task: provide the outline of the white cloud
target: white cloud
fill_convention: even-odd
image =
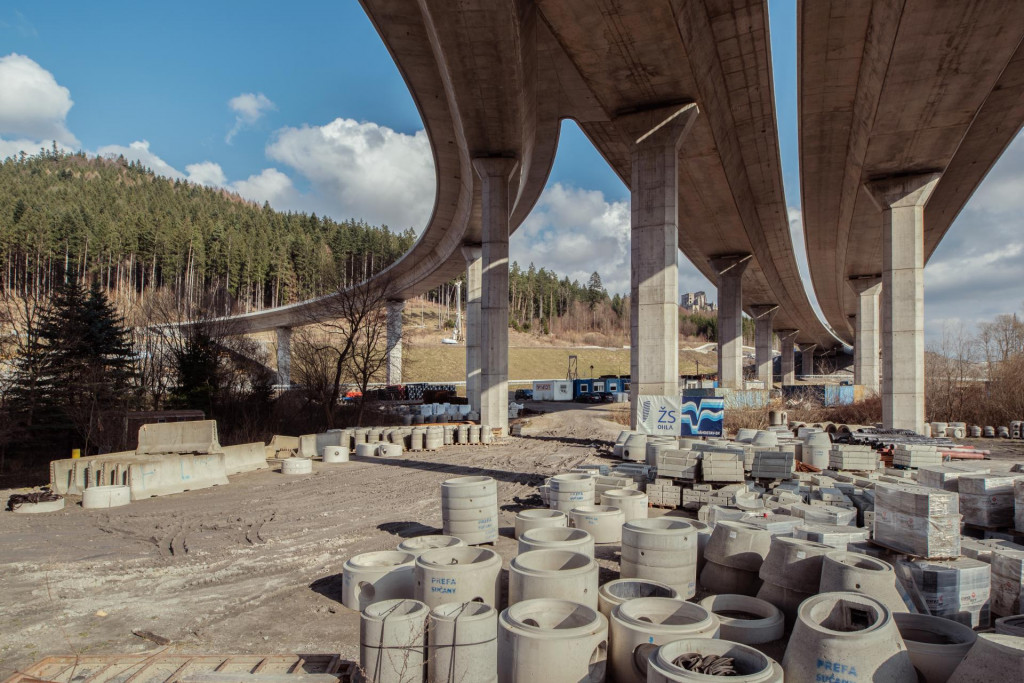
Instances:
[[[77,145],[78,141],[66,127],[66,116],[73,104],[68,88],[59,85],[53,75],[29,57],[13,53],[0,59],[0,134],[14,135],[48,142],[53,140],[66,145]]]
[[[374,123],[339,118],[323,126],[286,127],[278,131],[275,140],[266,147],[268,156],[293,168],[312,183],[314,207],[306,207],[339,219],[353,217],[403,230],[410,227],[421,233],[430,216],[435,196],[435,173],[428,138],[423,130],[410,136]]]
[[[114,144],[101,147],[96,150],[96,155],[103,157],[115,157],[122,156],[129,162],[139,162],[150,169],[158,175],[169,177],[175,179],[185,179],[185,175],[180,172],[150,150],[150,143],[146,140],[132,142],[127,146]]]
[[[255,175],[251,175],[245,180],[240,180],[229,184],[228,188],[245,198],[260,202],[266,201],[279,209],[296,205],[298,198],[298,193],[290,177],[275,168],[268,168]]]
[[[268,111],[275,110],[277,106],[262,93],[244,93],[230,99],[228,103],[229,108],[236,113],[236,122],[225,138],[225,142],[230,144],[235,135],[245,127],[253,125]]]
[[[187,179],[191,182],[204,185],[221,187],[227,184],[227,178],[221,166],[215,162],[207,161],[193,164],[186,165]]]

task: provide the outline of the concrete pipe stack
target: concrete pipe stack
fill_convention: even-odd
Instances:
[[[461,603],[453,602],[435,606],[428,616],[428,640],[430,656],[427,661],[427,681],[440,683],[454,681],[497,683],[497,611],[492,606],[473,602]]]
[[[611,489],[601,493],[601,505],[616,507],[623,511],[625,523],[638,519],[644,519],[648,517],[649,500],[647,494],[636,489]]]
[[[581,529],[565,527],[551,527],[549,528],[538,528],[525,531],[518,540],[518,550],[520,554],[534,550],[545,549],[554,549],[569,550],[582,553],[590,557],[594,557],[595,542],[590,533]]]
[[[676,599],[680,597],[677,590],[668,585],[644,579],[622,578],[607,582],[598,588],[598,609],[605,617],[610,619],[612,609],[625,602],[642,598],[671,598]]]
[[[803,539],[777,536],[772,539],[769,552],[759,570],[759,577],[763,582],[756,597],[777,606],[786,616],[788,624],[795,621],[798,608],[803,601],[817,593],[821,578],[823,557],[835,549],[830,546]]]
[[[462,547],[448,547],[424,551],[415,559],[414,580],[414,597],[432,608],[448,602],[479,602],[495,607],[499,606],[501,558],[496,552],[488,548]]]
[[[641,598],[624,602],[613,609],[609,623],[610,661],[613,678],[617,683],[642,683],[647,680],[646,657],[661,645],[687,637],[704,638],[717,638],[719,634],[719,619],[701,606],[677,599],[667,598]]]
[[[497,541],[499,525],[497,497],[497,483],[493,478],[485,476],[469,476],[450,479],[441,484],[441,502],[443,526],[443,534],[459,537],[469,546]]]
[[[622,527],[624,523],[624,514],[620,508],[608,505],[584,505],[573,508],[569,513],[569,522],[572,527],[584,530],[591,534],[596,544],[621,542]]]
[[[417,557],[411,553],[399,551],[382,551],[359,554],[344,562],[342,574],[342,604],[351,609],[360,611],[377,602],[400,599],[412,599],[414,592],[413,568]]]
[[[719,676],[694,672],[685,667],[683,662],[698,657],[706,658],[710,656],[731,660],[731,667],[736,673],[732,680],[748,683],[784,683],[783,669],[778,663],[752,647],[738,643],[712,638],[685,638],[661,645],[649,655],[647,683],[669,683],[718,680]],[[798,679],[787,676],[786,680],[801,682],[829,679]]]
[[[696,591],[698,539],[696,530],[688,521],[661,517],[653,519],[634,520],[622,525],[622,545],[620,561],[620,574],[622,578],[651,580],[671,587],[685,599],[693,597]]]
[[[505,609],[499,617],[498,648],[499,683],[537,683],[541,681],[604,681],[608,649],[608,622],[604,616],[592,608],[565,600],[553,599],[536,599],[519,602]]]
[[[365,679],[377,683],[408,683],[422,680],[424,665],[426,661],[427,630],[426,625],[429,610],[426,605],[415,600],[400,599],[379,602],[369,606],[362,612],[360,624],[360,666]]]
[[[509,564],[509,605],[526,600],[545,598],[565,599],[594,609],[598,608],[598,566],[594,558],[581,553],[563,550],[537,550],[519,554]]]
[[[860,553],[835,550],[826,554],[822,559],[820,583],[818,592],[854,592],[866,594],[879,601],[892,612],[908,612],[907,606],[897,587],[898,583],[894,567],[885,561]]]
[[[748,523],[735,521],[722,521],[716,525],[704,553],[705,564],[700,574],[700,584],[710,592],[756,596],[761,584],[758,574],[761,566],[770,549],[772,535],[766,530]]]
[[[525,509],[515,515],[514,537],[517,541],[522,534],[533,529],[568,527],[568,518],[566,514],[558,510],[546,509]]]
[[[468,444],[479,444],[481,431],[480,426],[475,424],[469,426],[468,435]]]
[[[595,483],[591,475],[580,473],[570,473],[553,476],[548,483],[550,500],[549,508],[568,513],[574,508],[585,505],[593,505],[595,501]]]
[[[461,424],[463,425],[458,425],[456,433],[456,443],[461,445],[465,445],[469,443],[469,425]]]

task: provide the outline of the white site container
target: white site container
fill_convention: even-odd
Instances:
[[[752,647],[730,641],[712,638],[686,638],[667,643],[657,648],[648,658],[648,672],[647,683],[674,683],[728,681],[736,683],[784,683],[783,669],[778,663]],[[690,672],[674,662],[680,657],[687,654],[706,656],[713,655],[732,659],[738,675],[727,677],[712,676]],[[816,679],[799,679],[788,677],[787,681],[798,683],[809,683]]]
[[[598,603],[598,565],[594,558],[581,553],[564,550],[548,549],[521,553],[511,560],[509,567],[509,604],[540,598],[552,598],[565,599],[597,609]]]
[[[441,484],[441,504],[444,535],[459,536],[468,546],[497,541],[499,524],[497,498],[497,483],[493,478],[484,476],[468,476],[449,479]]]
[[[570,526],[588,531],[594,539],[595,543],[617,543],[621,541],[622,526],[624,522],[624,515],[621,509],[608,505],[584,505],[573,508],[569,513],[569,520]]]
[[[497,683],[497,622],[498,612],[491,606],[474,602],[460,603],[446,603],[432,608],[428,620],[428,641],[430,654],[427,663],[427,683],[446,683],[454,681]]]
[[[563,380],[557,380],[553,382],[553,401],[571,401],[573,398],[573,384],[571,381]]]
[[[549,549],[571,550],[594,558],[594,540],[590,533],[584,530],[568,527],[549,527],[528,530],[522,534],[518,540],[518,553],[522,554],[534,550]]]
[[[608,623],[606,618],[594,609],[567,600],[549,599],[535,599],[517,603],[504,610],[499,617],[498,652],[498,683],[573,683],[585,681],[604,681],[608,648]]]
[[[583,505],[593,505],[595,500],[595,481],[591,475],[583,473],[569,473],[556,475],[549,480],[549,508],[568,513],[574,508]]]
[[[651,519],[634,520],[622,525],[622,547],[620,561],[620,575],[624,578],[635,578],[655,581],[673,587],[683,599],[693,597],[696,591],[698,536],[696,529],[687,521],[663,517]]]
[[[613,506],[621,509],[624,515],[624,522],[629,522],[636,519],[644,519],[648,517],[649,500],[647,493],[634,489],[611,489],[601,493],[601,505]]]
[[[518,540],[523,533],[532,529],[541,528],[566,527],[568,523],[567,515],[561,510],[543,509],[525,509],[515,515],[514,537]]]
[[[664,598],[641,598],[624,602],[612,610],[609,627],[611,648],[609,657],[614,680],[618,683],[642,683],[647,680],[645,662],[647,656],[660,645],[683,638],[692,637],[718,638],[719,632],[719,619],[704,607],[678,599]]]
[[[429,612],[427,606],[415,600],[400,599],[379,602],[369,606],[362,612],[360,624],[360,666],[365,680],[377,683],[418,683],[423,681],[423,669],[426,658],[427,630],[426,623]]]
[[[499,602],[501,558],[495,551],[488,548],[462,547],[449,547],[425,551],[415,559],[415,598],[432,607],[449,602],[481,602],[497,608]]]
[[[348,608],[359,611],[376,602],[399,599],[412,599],[414,584],[413,575],[413,567],[416,557],[411,553],[396,551],[381,551],[359,554],[344,562],[342,576],[342,603]]]

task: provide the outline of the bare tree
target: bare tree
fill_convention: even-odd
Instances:
[[[977,392],[980,369],[976,363],[978,342],[970,335],[962,324],[944,326],[941,341],[936,345],[932,345],[927,356],[926,391],[929,414],[938,419],[960,419],[969,410],[975,409],[976,401],[971,400]]]

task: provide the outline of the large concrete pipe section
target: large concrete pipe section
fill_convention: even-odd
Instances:
[[[281,469],[281,473],[287,475],[298,475],[311,474],[313,470],[312,465],[312,459],[303,457],[294,457],[282,461]]]
[[[632,433],[627,438],[622,447],[622,459],[635,462],[646,462],[647,454],[648,437],[646,434]]]
[[[807,599],[799,606],[796,624],[791,634],[782,664],[788,679],[798,681],[833,680],[829,677],[871,681],[890,681],[894,683],[915,683],[918,679],[908,652],[890,612],[881,602],[862,594],[846,592],[821,594]]]
[[[897,587],[898,583],[894,567],[885,561],[860,553],[837,550],[826,554],[822,561],[821,578],[818,592],[856,592],[866,594],[879,601],[894,613],[908,611],[907,606]]]
[[[413,567],[417,557],[411,553],[398,551],[382,551],[359,554],[344,562],[342,576],[342,603],[348,608],[359,611],[376,602],[400,599],[412,599],[414,591]]]
[[[624,578],[651,580],[671,586],[685,599],[692,598],[696,590],[698,541],[696,529],[686,521],[663,517],[652,519],[634,520],[622,526],[622,545],[620,561],[620,575]]]
[[[924,683],[945,683],[964,659],[977,640],[977,634],[968,626],[945,618],[922,614],[896,613],[893,617],[915,668],[923,678]]]
[[[717,616],[720,622],[720,635],[722,639],[749,645],[762,644],[782,639],[785,629],[785,619],[783,613],[777,607],[763,600],[748,596],[732,594],[721,594],[707,597],[701,601],[700,605]]]
[[[551,599],[536,599],[517,603],[504,610],[499,617],[498,663],[499,683],[576,683],[582,681],[604,681],[608,649],[608,622],[604,616],[592,608],[565,600]]]
[[[609,623],[610,661],[613,678],[617,683],[642,683],[647,680],[647,658],[660,645],[687,637],[715,638],[719,636],[719,619],[703,607],[679,599],[663,598],[641,598],[624,602],[613,609]]]
[[[756,597],[777,606],[787,616],[787,623],[791,623],[795,620],[797,610],[802,602],[816,593],[821,580],[822,562],[825,555],[833,551],[833,547],[804,539],[778,536],[772,538],[769,552],[759,570],[759,577],[763,582]]]
[[[131,501],[131,488],[126,485],[100,485],[86,488],[82,494],[82,507],[86,509],[106,509],[128,505]]]
[[[1020,637],[1000,634],[983,633],[978,635],[977,640],[965,658],[952,674],[948,683],[990,683],[994,681],[1005,681],[1020,680],[1024,672],[1024,641]]]
[[[758,574],[761,566],[770,549],[772,536],[767,530],[748,523],[732,521],[722,521],[716,525],[704,552],[705,565],[700,574],[699,583],[710,592],[755,596],[761,585]]]
[[[639,519],[644,519],[648,518],[649,500],[647,494],[636,489],[610,489],[601,493],[601,506],[612,506],[620,509],[624,516],[624,523]]]
[[[598,565],[594,558],[581,553],[563,550],[536,550],[520,554],[511,560],[509,567],[509,604],[540,598],[552,598],[565,599],[597,609],[598,605]]]
[[[458,603],[452,602],[433,607],[428,618],[428,642],[430,655],[427,661],[427,683],[447,683],[455,681],[493,683],[497,682],[497,622],[498,612],[491,606],[476,602]]]
[[[499,525],[497,497],[497,483],[493,478],[485,476],[468,476],[449,479],[441,484],[441,505],[444,534],[461,538],[468,546],[497,541]]]
[[[662,645],[649,655],[647,683],[674,683],[703,682],[710,683],[721,679],[717,674],[696,672],[691,669],[697,658],[706,658],[710,656],[732,660],[718,664],[730,667],[735,673],[727,678],[738,683],[784,683],[783,668],[776,662],[752,647],[738,643],[712,638],[685,638]],[[787,676],[787,680],[803,683],[804,679],[794,679]],[[812,677],[808,682],[816,680]]]
[[[588,532],[582,529],[566,527],[535,528],[525,532],[519,537],[518,550],[520,554],[534,550],[549,549],[570,550],[594,557],[595,542],[593,536]]]
[[[592,475],[581,473],[569,473],[556,475],[550,479],[548,483],[550,494],[550,508],[561,511],[568,514],[573,508],[583,505],[593,505],[595,501],[595,483]]]
[[[431,607],[450,602],[481,602],[496,608],[499,604],[500,590],[501,557],[490,548],[455,547],[429,550],[422,553],[415,560],[415,597]]]
[[[429,611],[426,605],[415,600],[399,599],[379,602],[369,606],[362,612],[360,623],[360,667],[363,680],[375,683],[416,683],[422,681],[426,656],[427,632],[426,623]]]
[[[601,544],[608,543],[617,543],[621,541],[622,527],[624,523],[624,513],[617,507],[606,505],[584,505],[573,508],[569,513],[569,522],[572,527],[584,530],[591,534],[595,543]]]
[[[670,586],[657,582],[644,579],[620,578],[606,583],[600,586],[598,592],[598,609],[605,617],[610,619],[612,609],[624,602],[641,598],[671,598],[675,599],[680,597],[678,591]]]
[[[525,509],[516,514],[514,526],[514,537],[517,541],[522,534],[533,529],[568,527],[568,517],[563,511],[549,509]]]
[[[426,535],[407,539],[398,545],[397,550],[410,553],[417,557],[426,551],[441,548],[447,548],[460,547],[465,545],[461,539],[452,536],[438,535]]]

